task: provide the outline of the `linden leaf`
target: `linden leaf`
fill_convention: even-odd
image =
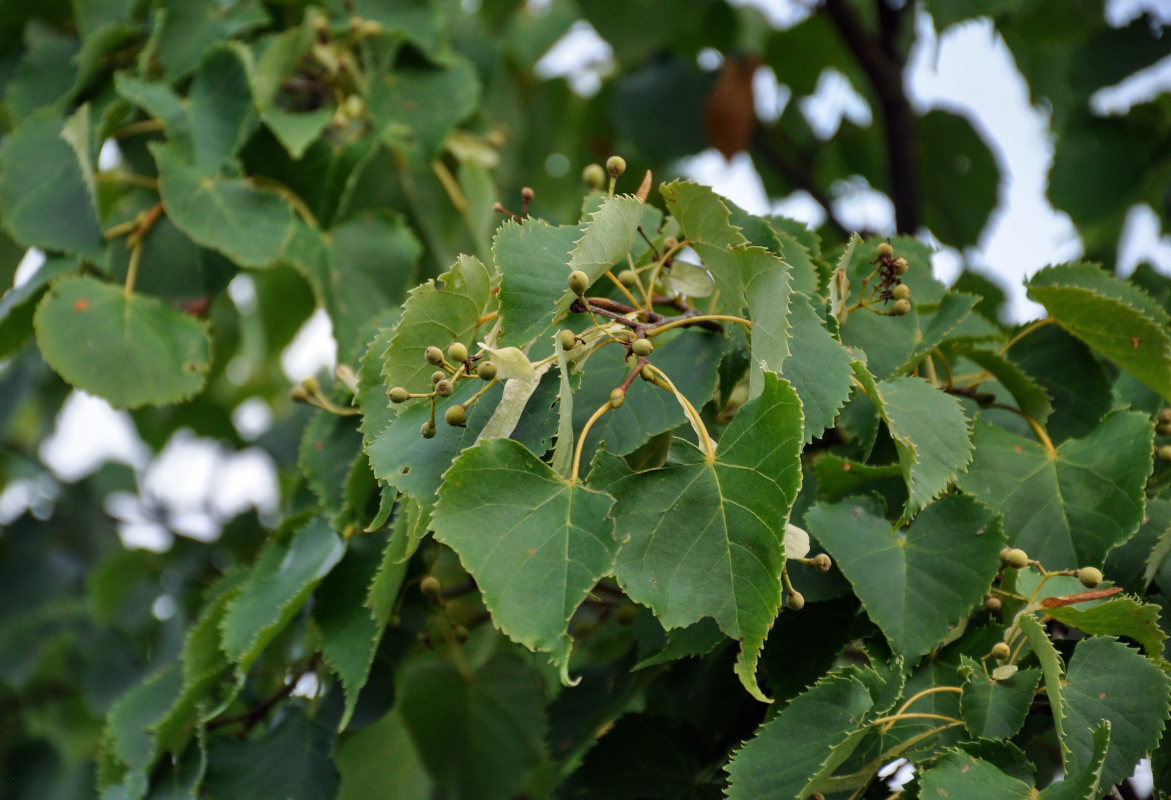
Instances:
[[[157,299],[137,294],[127,295],[123,288],[90,277],[72,276],[55,281],[38,308],[34,320],[38,344],[46,361],[70,384],[108,400],[115,407],[125,408],[176,403],[202,390],[210,362],[210,342],[206,323],[176,311]]]
[[[614,500],[607,495],[564,480],[522,445],[507,439],[490,439],[464,451],[445,474],[432,524],[435,537],[453,548],[478,585],[495,624],[511,638],[532,649],[548,652],[568,683],[568,661],[572,642],[566,630],[571,616],[600,578],[610,571],[618,545],[611,534],[613,522],[605,517]]]

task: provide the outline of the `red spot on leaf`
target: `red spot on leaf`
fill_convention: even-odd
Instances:
[[[73,310],[76,312],[85,312],[90,306],[90,301],[85,298],[78,298],[73,305]]]
[[[1013,448],[1015,453],[1020,453],[1022,452],[1022,448],[1018,445],[1014,445]]]
[[[1098,699],[1102,700],[1106,699],[1107,695],[1105,692],[1099,693],[1098,698]]]
[[[1141,337],[1131,337],[1131,345],[1133,349],[1138,349],[1142,341]]]
[[[842,465],[842,471],[844,472],[848,472],[852,469],[852,465],[848,462],[844,462]]]
[[[861,511],[861,507],[855,507],[853,510],[853,514],[855,518],[860,518]]]
[[[324,442],[321,440],[315,440],[312,445],[314,450],[319,452],[324,449]]]
[[[961,773],[965,773],[969,771],[970,767],[970,765],[966,764],[964,765],[963,765],[961,769]]]

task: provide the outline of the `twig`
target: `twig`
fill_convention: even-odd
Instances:
[[[915,115],[905,91],[901,64],[893,50],[867,31],[852,5],[846,0],[825,0],[823,7],[864,71],[879,101],[884,124],[891,198],[895,209],[896,229],[899,233],[914,233],[920,225],[919,168],[915,124]]]

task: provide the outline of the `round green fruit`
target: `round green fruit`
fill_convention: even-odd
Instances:
[[[427,420],[422,425],[420,431],[423,438],[428,439],[433,438],[437,432],[437,426],[433,421]]]
[[[799,611],[805,606],[805,600],[802,594],[795,590],[791,590],[787,599],[787,606],[790,610]]]
[[[577,342],[575,334],[571,330],[563,329],[558,334],[561,347],[563,350],[568,351],[574,348]]]
[[[389,398],[391,402],[397,404],[405,402],[410,399],[411,395],[409,391],[399,385],[391,389],[389,393]]]
[[[497,374],[497,367],[495,363],[491,361],[488,361],[481,364],[477,370],[477,375],[483,380],[490,381],[496,378]]]
[[[437,346],[428,346],[425,351],[425,360],[432,365],[438,365],[442,363],[444,359],[442,351]]]
[[[585,272],[578,270],[574,270],[569,274],[567,283],[571,291],[579,297],[584,296],[589,287],[590,282],[588,276]]]
[[[910,301],[906,299],[899,299],[894,302],[889,313],[893,316],[903,316],[909,313],[911,309]]]
[[[445,412],[444,417],[448,425],[455,426],[462,426],[466,425],[466,410],[463,405],[455,405],[448,408]]]
[[[636,356],[643,357],[649,356],[654,350],[654,345],[649,339],[643,338],[639,338],[634,341],[631,346],[632,351]]]
[[[616,409],[622,406],[625,400],[626,392],[622,389],[616,388],[611,391],[609,401],[611,408]]]
[[[435,389],[437,396],[447,398],[453,393],[453,387],[450,381],[446,379],[442,379],[435,384]]]
[[[1082,567],[1076,571],[1076,576],[1081,583],[1086,587],[1092,589],[1098,587],[1102,582],[1104,577],[1102,571],[1094,567]]]
[[[453,342],[448,349],[448,356],[453,363],[458,364],[465,362],[468,357],[468,351],[466,346],[459,342]]]
[[[1002,641],[995,644],[989,652],[989,656],[995,659],[1003,661],[1010,657],[1011,651],[1007,643]]]
[[[891,291],[892,297],[896,300],[909,300],[912,291],[908,285],[900,283],[901,284],[895,285]]]
[[[1029,558],[1026,552],[1018,548],[1011,548],[1001,552],[1001,560],[1004,565],[1012,568],[1019,569],[1027,567],[1029,562]]]
[[[439,579],[432,575],[428,575],[420,581],[419,587],[421,592],[428,597],[436,598],[441,594],[442,588]]]
[[[625,172],[627,167],[626,161],[623,157],[616,155],[611,155],[606,162],[606,170],[612,178],[617,178]]]
[[[904,258],[901,257],[894,259],[893,264],[895,273],[900,276],[905,274],[909,269],[909,262]]]
[[[606,169],[599,164],[593,163],[586,166],[582,172],[582,180],[591,190],[599,190],[604,186],[606,178]]]
[[[888,242],[881,242],[876,249],[876,253],[878,258],[884,259],[892,257],[893,253],[893,246]]]

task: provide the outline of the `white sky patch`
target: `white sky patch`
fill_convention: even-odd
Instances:
[[[773,68],[766,66],[760,66],[755,72],[753,78],[753,84],[754,106],[756,115],[764,124],[773,124],[779,119],[792,97],[792,90],[787,86],[779,82]]]
[[[1140,204],[1132,207],[1128,212],[1120,239],[1117,261],[1118,274],[1124,277],[1130,276],[1139,262],[1148,261],[1160,274],[1171,275],[1171,235],[1164,234],[1158,217],[1148,204]]]
[[[332,333],[332,325],[326,312],[319,307],[302,326],[292,341],[281,354],[281,364],[283,372],[293,384],[306,377],[314,375],[325,367],[331,374],[336,366],[337,356],[337,345]]]
[[[128,414],[114,409],[104,400],[76,390],[70,394],[57,418],[53,433],[40,444],[39,453],[41,459],[62,481],[73,482],[89,475],[108,461],[120,461],[138,469],[144,467],[149,457],[149,450],[139,437]]]
[[[272,409],[266,401],[258,397],[251,397],[240,403],[232,412],[232,423],[243,438],[250,441],[258,438],[271,428],[273,420]]]
[[[25,254],[17,268],[14,277],[14,287],[19,287],[32,278],[45,262],[45,254],[37,248],[30,248]]]
[[[1125,115],[1132,106],[1148,102],[1171,89],[1171,55],[1129,76],[1116,85],[1097,90],[1090,98],[1089,104],[1092,111],[1099,116]]]
[[[1042,307],[1026,299],[1022,281],[1047,264],[1069,261],[1082,253],[1081,242],[1068,216],[1053,209],[1044,195],[1053,152],[1049,139],[1047,114],[1029,103],[1027,86],[1017,70],[1009,50],[988,19],[973,20],[950,27],[937,41],[929,18],[921,12],[916,21],[918,40],[908,62],[909,93],[918,110],[939,107],[963,114],[974,121],[996,156],[1002,171],[1000,202],[981,236],[977,249],[966,252],[970,266],[997,278],[1008,294],[1010,319],[1021,321],[1044,315]]]
[[[729,163],[715,148],[709,148],[701,153],[681,160],[678,165],[680,172],[698,183],[712,187],[715,191],[750,213],[757,214],[768,214],[770,206],[763,184],[750,156],[744,152],[736,154]]]
[[[783,30],[793,27],[811,15],[814,7],[813,3],[796,0],[728,0],[729,4],[733,6],[754,8],[761,13],[772,27]]]
[[[837,181],[830,189],[835,213],[844,226],[850,230],[866,230],[893,236],[895,216],[893,204],[887,196],[871,187],[867,181],[859,175],[848,181]]]
[[[828,140],[837,132],[843,119],[847,119],[860,127],[868,127],[872,121],[872,114],[866,101],[855,89],[847,78],[834,67],[824,69],[819,78],[813,94],[798,101],[802,113],[815,134],[822,140]]]
[[[575,93],[587,97],[593,96],[600,90],[603,78],[609,75],[615,68],[612,48],[587,21],[579,20],[572,25],[569,31],[556,42],[535,65],[535,72],[541,79],[566,78]]]

